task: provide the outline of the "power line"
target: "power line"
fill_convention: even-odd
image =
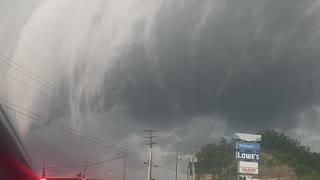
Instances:
[[[57,86],[34,73],[20,65],[15,62],[8,57],[0,53],[0,55],[6,59],[7,61],[2,60],[4,59],[0,59],[2,61],[8,65],[12,67],[18,71],[22,73],[35,81],[36,81],[48,88],[54,91],[54,92],[58,92],[61,96],[69,98],[68,97],[68,96],[71,97],[72,100],[81,106],[89,107],[90,109],[97,113],[104,118],[109,118],[108,120],[118,124],[142,136],[142,133],[139,132],[141,131],[135,128],[132,128],[125,124],[127,123],[122,121],[118,119],[115,120],[113,116],[112,118],[111,116],[104,113],[98,113],[95,108],[86,103],[81,103],[81,100],[80,100],[69,93],[66,93],[69,95],[67,95],[61,91],[61,89]],[[18,68],[9,63],[10,62],[14,64],[22,69],[27,72],[31,74],[31,75],[28,74],[22,71]],[[78,101],[74,101],[75,98]],[[33,75],[34,77],[30,76]],[[49,84],[50,86],[46,85]]]
[[[109,149],[114,149],[109,146],[111,145],[106,145],[103,143],[99,142],[100,140],[96,138],[85,134],[84,136],[88,136],[87,137],[83,137],[83,135],[84,134],[79,131],[75,130],[73,131],[77,132],[77,133],[71,132],[63,128],[48,122],[41,120],[42,119],[46,119],[40,115],[31,111],[29,113],[36,115],[41,118],[41,119],[37,118],[36,118],[25,113],[10,107],[5,105],[1,105],[4,107],[19,114],[23,115],[31,119],[39,122],[49,126],[53,128],[55,128],[66,133],[87,141],[92,143]],[[1,100],[8,103],[13,105],[19,108],[23,109],[25,109],[21,107],[7,101],[1,98],[0,99]],[[134,157],[138,157],[137,156],[132,153],[126,152],[129,156],[130,155]],[[123,152],[124,152],[124,151],[118,148],[117,149],[118,151]],[[140,156],[139,157],[139,158],[143,159],[147,159]],[[169,167],[171,166],[164,165],[164,166]],[[162,164],[163,165],[162,163],[158,163],[158,164]],[[80,134],[77,134],[78,132]],[[137,152],[136,154],[138,154]]]
[[[43,119],[47,119],[47,118],[39,114],[33,113],[35,112],[29,111],[29,110],[15,104],[11,103],[8,101],[4,99],[0,98],[0,100],[8,104],[12,105],[29,113],[36,116],[41,118]],[[83,135],[88,137],[90,138],[94,138],[89,135],[82,132],[74,129],[67,126],[64,126],[59,123],[55,122],[51,122],[58,125],[61,127],[65,128]],[[108,148],[102,147],[105,148],[101,151],[96,152],[89,155],[90,156],[97,155],[95,154],[101,153],[106,151],[106,149],[115,150],[114,148],[113,149],[111,144]],[[25,94],[19,91],[23,96]],[[14,89],[17,91],[19,90]],[[119,151],[117,148],[116,150]],[[107,145],[109,145],[108,143]]]
[[[72,130],[75,132],[80,133],[78,134],[74,133],[64,129],[65,128],[59,127],[61,125],[57,123],[54,124],[58,124],[57,126],[50,123],[46,121],[41,120],[24,113],[13,108],[11,108],[2,104],[1,106],[2,106],[10,110],[25,116],[30,118],[36,121],[43,123],[47,125],[65,132],[72,135],[76,136],[80,138],[96,144],[104,147],[110,149],[114,149],[109,145],[105,145],[99,142],[97,142],[89,139],[94,139],[99,141],[101,141],[96,138],[89,135],[83,133],[77,130],[70,128],[68,128]],[[5,102],[21,109],[29,113],[39,117],[43,119],[47,119],[46,118],[38,114],[31,111],[27,110],[24,108],[15,104],[11,103],[7,101],[2,98],[0,98],[1,101]],[[87,138],[82,137],[81,134],[87,137]]]
[[[88,154],[85,156],[84,157],[91,159],[93,157],[98,155],[102,153],[106,153],[107,149],[105,148],[102,149],[104,150],[97,151],[93,153]]]
[[[66,174],[66,172],[56,170],[50,169],[46,169],[46,171],[47,171],[51,172],[49,171],[57,173]],[[36,169],[42,169],[42,167],[33,167]]]
[[[71,134],[80,138],[91,142],[109,149],[114,149],[109,146],[111,145],[105,145],[96,141],[99,141],[99,139],[97,139],[88,135],[81,133],[80,131],[74,130],[75,131],[80,134],[80,135],[71,132],[64,129],[60,127],[56,127],[55,125],[51,125],[51,124],[45,121],[43,121],[33,117],[21,112],[11,108],[4,105],[2,106],[5,107],[18,113],[26,116],[30,118],[45,124],[52,127],[56,128],[65,132]],[[127,152],[127,154],[134,157],[139,157],[140,159],[149,160],[146,158],[141,156],[141,154]],[[156,161],[153,161],[160,165],[161,164],[162,166],[171,170],[174,170],[174,168],[170,166],[166,165]],[[17,107],[26,110],[25,109],[21,107],[7,101],[1,98],[0,99],[0,100],[5,101],[3,102],[9,103]],[[30,113],[31,113],[40,117],[41,118],[45,119],[44,117],[35,113],[25,110]],[[88,138],[85,138],[81,136],[82,135],[87,136]],[[121,149],[117,149],[118,151],[123,152]],[[88,139],[89,138],[92,138],[96,140],[92,140]]]
[[[155,164],[157,167],[158,168],[165,169],[163,170],[168,170],[174,172],[176,172],[176,169],[172,167],[165,166],[158,164],[155,163]],[[186,171],[183,171],[179,170],[177,171],[181,174],[187,174]]]
[[[121,157],[118,157],[111,159],[98,162],[86,165],[88,166],[86,167],[89,167],[99,165],[104,163],[113,161],[118,159],[122,159],[123,157],[124,156],[119,156]]]
[[[16,63],[6,56],[0,53],[1,56],[8,60],[9,61],[5,61],[2,59],[0,59],[2,61],[8,65],[12,67],[30,78],[36,81],[55,92],[57,92],[64,97],[66,97],[65,93],[61,92],[61,89],[57,86],[34,73],[20,65]],[[39,92],[43,95],[50,98],[51,99],[55,99],[53,100],[59,101],[59,99],[52,97],[45,93],[22,81],[11,75],[1,72],[2,73],[11,78],[27,86],[35,91]],[[85,104],[81,103],[80,100],[68,93],[72,98],[70,99],[74,100],[75,99],[79,101],[79,102],[75,102],[78,104],[82,106],[90,107],[94,111],[96,112],[96,110],[89,105],[84,103]],[[126,128],[132,130],[132,128],[127,126],[128,125],[119,124],[120,120],[118,120],[118,125],[121,125]],[[64,103],[61,103],[68,106],[72,109],[78,111],[80,111],[79,110],[72,107],[72,105]],[[115,120],[114,118],[110,118],[110,115],[105,115],[108,116],[109,116],[109,122],[111,119],[111,122],[115,122]],[[14,64],[24,70],[25,71],[23,71],[9,63],[10,62]],[[99,118],[98,120],[96,117],[93,118],[101,122]],[[103,116],[99,114],[100,116],[105,117],[105,116]],[[31,74],[29,74],[25,73],[27,72]],[[113,125],[114,124],[111,124],[115,127],[117,127]],[[49,83],[49,87],[48,85]]]
[[[96,166],[102,164],[113,161],[119,159],[123,158],[123,156],[119,156],[121,157],[117,157],[110,159],[106,160],[93,163],[89,164],[87,164],[86,167]],[[56,169],[71,168],[78,168],[83,167],[86,165],[69,165],[67,166],[52,166],[54,167],[50,166],[44,168],[48,169],[46,168],[51,169]]]
[[[47,118],[39,114],[37,114],[29,110],[17,105],[10,102],[4,99],[0,98],[0,100],[8,104],[12,105],[29,113],[36,116],[41,118],[43,119],[47,119]],[[94,138],[89,135],[82,132],[74,129],[67,126],[61,125],[62,124],[55,122],[51,122],[58,125],[59,125],[59,126],[70,130],[84,135],[90,138]],[[102,151],[100,151],[96,152],[89,155],[87,156],[93,156],[99,154],[97,153],[102,153],[106,151],[106,149],[115,150],[111,147],[113,146],[111,144],[110,147],[106,148],[104,146]],[[15,90],[23,95],[26,95],[22,92],[20,90],[19,92],[16,88]],[[1,82],[1,83],[5,85],[5,83]],[[35,100],[37,100],[36,98]],[[108,143],[107,145],[109,145]],[[61,114],[62,116],[62,113]]]
[[[43,119],[47,119],[47,118],[43,116],[28,110],[24,108],[13,103],[11,103],[8,101],[2,98],[0,98],[0,100],[8,104],[10,104],[29,113],[39,117]],[[75,132],[80,133],[90,138],[97,139],[94,137],[90,137],[92,136],[83,133],[77,130],[73,129],[69,127],[66,127],[69,129]],[[54,122],[53,123],[60,125],[58,126],[62,126],[58,123]],[[109,145],[108,149],[112,149]],[[3,104],[2,106],[4,106]]]
[[[148,161],[148,158],[147,158],[143,155],[139,153],[132,151],[131,152],[127,152],[127,154],[134,157],[138,157],[144,160]],[[161,163],[160,162],[158,162],[162,160],[158,158],[153,156],[153,160],[154,159],[160,160],[158,161],[152,160],[155,162]]]
[[[87,140],[88,138],[96,140],[96,141],[91,141],[90,139],[90,142],[94,143],[101,146],[102,144],[103,143],[98,142],[98,144],[95,142],[97,141],[101,141],[100,140],[96,138],[89,135],[83,133],[77,130],[70,128],[68,128],[80,134],[76,134],[66,130],[61,127],[57,127],[48,122],[44,121],[41,120],[26,114],[22,112],[4,105],[1,105],[4,107],[11,110],[23,115],[37,121],[45,124],[52,127],[56,128],[60,130],[76,136],[83,139],[81,135],[88,137],[83,140]],[[31,111],[27,110],[24,108],[15,104],[9,102],[1,98],[0,99],[0,100],[7,103],[8,104],[10,104],[29,113],[39,117],[43,119],[47,119],[46,118],[38,114]],[[113,146],[109,144],[105,145],[103,144],[103,147],[106,148],[114,150]],[[141,154],[135,153],[138,155],[134,155],[133,153],[126,152],[126,154],[133,156],[136,156]],[[117,148],[116,150],[117,150],[123,153],[124,151],[121,149]],[[57,123],[53,122],[53,123],[58,125],[59,126],[61,124]],[[144,158],[140,156],[139,156],[139,158]]]
[[[109,146],[104,144],[90,139],[82,136],[78,134],[71,132],[62,128],[42,120],[38,119],[27,114],[10,107],[9,107],[5,105],[1,105],[1,106],[6,108],[17,113],[25,116],[30,118],[34,120],[45,124],[49,126],[57,129],[64,132],[72,135],[84,140],[88,141],[97,145],[102,146],[107,148],[111,148]]]
[[[49,126],[53,128],[55,128],[66,133],[70,134],[79,138],[95,144],[106,148],[110,148],[110,146],[104,144],[96,140],[92,140],[86,137],[83,137],[80,133],[80,135],[69,131],[62,128],[58,126],[54,125],[50,123],[34,117],[20,111],[5,105],[0,105],[3,107],[10,110],[22,115],[23,115],[31,119],[39,122]],[[122,150],[118,149],[117,149],[118,151],[123,152]],[[127,154],[133,155],[131,154],[127,152]],[[3,100],[1,97],[0,100]],[[34,114],[36,114],[35,112]],[[96,139],[95,137],[94,139]]]
[[[41,115],[37,114],[22,107],[15,104],[9,102],[1,98],[0,99],[1,100],[4,102],[8,103],[25,111],[39,117],[43,119],[47,119],[47,118]],[[92,138],[91,136],[81,132],[73,129],[67,126],[66,128],[76,132],[84,135],[88,137]],[[143,159],[145,158],[141,156],[143,155],[132,151],[130,154],[128,151],[128,154],[134,156],[138,156]],[[24,93],[16,89],[13,89],[16,91],[22,94],[22,95],[26,95]],[[62,125],[58,124],[60,123],[52,122],[53,123],[60,125],[62,128]],[[152,157],[155,159],[161,160],[157,158],[158,157]],[[101,151],[94,153],[92,154],[96,154],[100,152]],[[112,149],[112,147],[110,147],[107,149]],[[66,127],[64,126],[63,126],[64,129]],[[102,153],[104,151],[103,149]],[[123,149],[122,151],[124,151]]]
[[[174,171],[175,171],[175,168],[172,166],[162,163],[158,161],[153,160],[154,163],[152,163],[158,166],[161,165],[163,167],[168,168]],[[135,155],[130,153],[128,154],[135,158],[139,158],[144,160],[147,161],[150,159],[140,156],[139,155],[141,154],[136,153],[137,155]]]
[[[59,99],[57,97],[51,96],[42,91],[37,89],[30,85],[26,83],[11,75],[4,72],[0,71],[0,73],[4,74],[5,76],[9,77],[22,84],[28,87],[37,92],[38,92],[44,96],[49,98],[59,103],[69,107],[71,110],[82,113],[81,112],[80,110],[74,107],[70,104],[63,102]],[[91,114],[89,114],[87,115],[98,121],[104,124],[105,124],[105,121],[99,119]],[[114,121],[109,121],[111,126],[112,126],[116,128],[122,128],[118,125],[112,124],[110,123]]]
[[[133,170],[127,172],[126,174],[129,174],[140,170],[145,168],[146,167],[148,166],[142,166],[144,167],[140,167]],[[106,178],[101,178],[101,180],[108,180],[109,178],[116,177],[124,174],[122,172],[121,174],[110,176],[112,177]]]
[[[62,93],[61,92],[59,88],[53,84],[49,82],[32,72],[20,65],[16,63],[9,58],[0,53],[0,55],[7,59],[8,61],[13,63],[31,74],[36,77],[45,82],[46,83],[40,82],[40,83],[45,86],[55,91],[55,92],[59,90],[60,94]],[[71,105],[66,103],[60,102],[58,98],[53,97],[41,91],[26,83],[20,80],[13,76],[0,71],[0,72],[13,79],[27,86],[35,91],[36,91],[49,98],[59,102],[60,103],[70,107],[71,109],[75,111],[79,111],[80,110],[76,109]],[[6,61],[1,60],[10,66],[14,68],[20,72],[31,78],[36,81],[39,82],[39,80],[33,77],[22,71]],[[91,117],[103,123],[104,125],[104,121],[102,121],[91,115]],[[53,89],[47,86],[45,83],[49,84],[55,88],[57,89]],[[78,102],[77,103],[83,106],[84,105]],[[66,94],[62,94],[65,98]],[[116,126],[112,124],[115,128]],[[128,128],[128,126],[124,126],[127,128]],[[74,96],[73,98],[75,98]],[[87,106],[89,106],[88,104]],[[111,119],[113,120],[115,119]],[[111,121],[113,122],[115,121]],[[140,134],[139,132],[138,134]],[[95,109],[94,110],[95,112]]]
[[[1,100],[6,103],[10,104],[29,113],[39,117],[43,119],[47,119],[47,118],[41,115],[35,113],[15,104],[11,103],[4,99],[0,98],[0,100]],[[128,152],[126,153],[132,156],[139,156],[139,158],[144,159],[143,155],[135,152],[133,151],[130,153]],[[79,131],[73,129],[67,126],[66,128],[81,134],[85,135],[90,137],[90,136],[86,134]],[[100,153],[104,152],[106,148],[105,148],[101,151],[100,151],[93,153],[87,156],[92,156],[97,154]],[[26,94],[16,89],[13,89],[23,95],[27,95]],[[112,148],[112,144],[108,149],[114,150]],[[61,126],[63,125],[58,124],[60,123],[52,122],[53,123],[57,124]],[[120,148],[122,150],[119,152],[125,151]],[[7,84],[3,83],[1,84],[5,85]],[[153,157],[156,159],[159,159],[155,157]],[[65,129],[65,126],[62,127],[64,127]],[[37,100],[36,98],[35,100]]]
[[[35,118],[26,114],[9,107],[4,105],[1,105],[6,108],[14,111],[18,113],[26,116],[32,119],[40,122],[52,127],[56,128],[60,130],[68,133],[78,137],[85,140],[89,141],[98,145],[106,147],[110,149],[113,149],[109,147],[111,146],[106,146],[103,144],[99,142],[94,141],[87,138],[82,137],[82,136],[68,131],[62,128],[54,126],[49,123]],[[174,171],[174,168],[170,166],[163,164],[159,162],[159,163],[155,161],[158,166],[160,165],[164,168]],[[132,156],[134,157],[138,157],[136,156],[141,154],[135,153],[138,155],[135,155],[131,153],[127,152],[127,154]],[[148,159],[140,156],[139,157],[140,159],[144,159],[146,160]],[[89,136],[89,138],[93,138],[91,137]],[[118,149],[118,151],[122,151],[120,150]],[[1,97],[0,99],[3,100]],[[77,131],[77,132],[81,133],[78,131]]]

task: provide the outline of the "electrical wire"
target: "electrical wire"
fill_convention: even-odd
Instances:
[[[91,136],[85,137],[83,137],[88,135],[83,135],[82,133],[78,131],[79,134],[69,131],[63,128],[48,122],[44,120],[39,119],[17,110],[8,106],[4,105],[1,106],[3,107],[17,113],[25,116],[31,119],[39,122],[49,126],[53,128],[57,129],[66,133],[87,141],[100,146],[111,149],[110,148],[110,145],[106,145],[98,141],[101,141]],[[144,157],[135,155],[133,153],[125,152],[129,155],[133,157],[137,157],[147,160],[149,159]],[[22,108],[1,98],[0,99],[3,101],[12,104],[17,107]],[[157,163],[163,165],[164,167],[168,167],[172,168],[172,167],[165,165],[161,163]],[[124,153],[124,151],[120,149],[116,149],[119,151]],[[33,114],[35,114],[41,117],[41,115],[39,115],[30,111]]]
[[[126,172],[126,174],[128,174],[138,171],[147,167],[148,166],[142,166],[144,167],[140,167],[130,171]],[[115,177],[125,174],[123,173],[115,175],[105,178],[101,178],[101,180],[105,180]]]
[[[75,111],[79,111],[80,113],[80,111],[76,109],[69,104],[62,102],[60,102],[58,98],[54,97],[51,96],[41,91],[26,83],[20,80],[15,77],[8,74],[0,71],[0,73],[1,73],[21,83],[27,86],[35,91],[36,91],[47,97],[49,97],[49,98],[59,102],[60,103],[70,107],[71,109]],[[46,83],[50,83],[43,79],[39,76],[36,75],[30,71],[24,68],[16,63],[15,64],[27,71],[31,73],[35,76],[42,79],[42,80],[48,82]],[[0,55],[1,55],[7,59],[9,61],[14,63],[15,62],[11,60],[7,57],[0,53]],[[104,121],[100,121],[102,120],[95,118],[97,117],[90,116],[97,120],[103,123],[104,125]],[[5,62],[9,65],[11,65],[11,64],[5,61],[3,62]],[[21,72],[20,70],[15,67],[14,68],[20,71]],[[23,73],[26,75],[27,75],[26,73],[22,72]],[[37,80],[33,78],[33,79],[37,81]],[[119,131],[118,131],[119,133],[121,132]],[[156,160],[156,157],[155,158]]]
[[[59,166],[49,166],[43,168],[50,169],[58,169],[71,168],[75,168],[86,167],[84,166],[88,167],[95,166],[109,162],[119,159],[123,158],[123,156],[119,156],[121,157],[117,157],[110,159],[106,160],[93,163],[85,165],[86,164],[79,165],[75,165]],[[41,168],[40,166],[36,166],[36,168]]]
[[[35,113],[15,104],[9,102],[2,98],[0,98],[1,101],[5,102],[21,109],[29,113],[39,117],[43,119],[47,119],[46,118],[36,113]],[[148,161],[148,158],[142,157],[144,156],[138,153],[132,152],[131,152],[127,148],[127,150],[126,154],[131,156],[134,157]],[[88,137],[86,138],[94,139],[96,141],[100,141],[100,140],[96,138],[89,135],[83,133],[77,130],[75,130],[71,128],[68,128],[75,132],[80,134],[81,135]],[[114,150],[111,145],[107,145],[107,147],[103,146],[106,148]],[[39,121],[48,125],[51,124],[45,121],[43,121],[36,119]],[[51,123],[57,124],[58,127],[59,125],[60,130],[64,128],[60,126],[60,124],[53,122]],[[124,150],[118,148],[117,150],[124,153]],[[156,163],[162,164],[163,163],[154,160],[155,164]],[[7,107],[3,105],[4,107],[9,108]],[[33,116],[32,118],[35,120]],[[21,112],[17,112],[20,113],[21,115]],[[27,117],[31,118],[30,116]],[[75,135],[74,133],[71,134]],[[169,167],[171,166],[166,166]],[[23,115],[25,115],[24,113]]]
[[[55,100],[54,101],[69,107],[72,111],[76,112],[80,112],[81,114],[81,111],[69,104],[62,101],[58,98],[53,96],[51,96],[42,91],[35,88],[29,84],[26,83],[13,76],[2,71],[0,71],[0,73],[5,75],[5,76],[9,77],[22,84],[28,87],[37,92],[38,92],[44,96],[51,99],[51,100]],[[98,121],[105,125],[106,121],[99,119],[91,114],[89,114],[87,115]],[[116,128],[121,128],[121,127],[114,124],[110,124],[112,123],[109,121],[110,125]],[[119,133],[121,132],[119,131],[118,131]]]
[[[0,53],[1,56],[7,60],[7,61],[2,60],[4,59],[0,59],[3,62],[12,67],[18,71],[22,73],[35,81],[39,82],[39,83],[55,92],[57,92],[62,96],[66,98],[72,97],[69,99],[75,100],[73,99],[78,100],[73,102],[75,102],[81,106],[88,107],[96,113],[97,113],[104,118],[107,118],[111,121],[125,127],[131,131],[132,131],[140,135],[140,136],[144,136],[143,135],[140,130],[130,127],[127,125],[125,124],[128,122],[122,122],[121,120],[117,119],[115,121],[115,118],[108,115],[104,113],[98,113],[95,108],[86,103],[81,103],[81,100],[73,96],[72,94],[68,93],[66,93],[70,95],[67,95],[61,91],[61,89],[57,86],[34,73],[22,66],[12,60],[8,57],[6,56],[2,53]],[[10,62],[14,64],[24,70],[25,72],[24,72],[18,68],[9,63]],[[30,75],[26,73],[27,72],[29,73],[32,75]],[[49,83],[49,87],[48,85]]]
[[[12,67],[30,78],[36,81],[50,89],[56,92],[59,92],[62,96],[66,97],[67,96],[63,93],[61,91],[57,86],[44,79],[27,69],[11,60],[11,59],[1,53],[0,54],[1,56],[8,60],[9,61],[3,61],[5,60],[1,59],[0,60],[4,62],[8,65]],[[15,77],[10,75],[3,72],[0,72],[11,78],[21,83],[38,92],[39,92],[45,96],[55,100],[57,101],[60,100],[54,97],[51,97],[47,94],[43,92],[38,90],[30,85],[20,80]],[[90,106],[91,105],[81,103],[80,100],[71,95],[71,99],[76,99],[80,102],[75,102],[78,104],[82,106],[90,107],[94,111],[96,112],[96,110]],[[20,69],[16,67],[9,63],[10,62],[14,64],[22,69],[26,71],[26,72],[21,71]],[[63,103],[63,104],[68,106],[73,109],[75,109],[69,104]],[[125,125],[126,128],[131,130],[133,129]],[[30,75],[26,73],[27,72],[33,75],[33,77]],[[85,135],[91,138],[94,138],[87,135]],[[110,119],[114,121],[114,118],[112,118]],[[99,119],[95,118],[95,119],[100,121]],[[122,122],[118,120],[117,122]],[[130,155],[137,156],[132,154]],[[139,154],[140,158],[142,157]],[[128,153],[129,155],[131,154],[130,153]],[[104,117],[106,116],[101,116]]]
[[[22,106],[18,106],[12,103],[9,104],[12,104],[17,107],[24,110],[25,111],[32,114],[44,119],[48,119],[47,118],[40,115],[32,112],[26,109],[21,107]],[[76,132],[79,133],[84,134],[86,136],[97,140],[97,138],[95,138],[89,135],[85,134],[81,132],[68,127],[68,129],[72,129],[71,130]],[[130,155],[136,156],[138,154],[138,156],[141,158],[143,158],[146,159],[140,155],[142,154],[139,154],[135,152],[129,153],[128,151],[129,156]],[[5,100],[0,98],[3,101],[7,103],[9,103],[9,102]],[[124,149],[119,150],[122,152],[124,152]],[[21,83],[25,84],[25,83],[21,81]],[[21,92],[19,92],[22,94],[25,94]],[[155,156],[154,159],[157,159]],[[0,73],[4,73],[2,72],[0,71]],[[44,95],[46,95],[45,92]],[[110,146],[109,149],[111,149]],[[136,155],[132,155],[135,154],[136,154]],[[56,124],[58,124],[57,122]],[[158,160],[160,160],[159,158]]]

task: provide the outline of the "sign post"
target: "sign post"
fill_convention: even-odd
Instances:
[[[260,160],[260,152],[261,148],[259,143],[256,142],[258,142],[262,140],[262,139],[261,135],[251,134],[237,133],[235,134],[236,144],[236,159],[238,159],[238,180],[252,180],[254,175],[258,175],[259,173],[259,165],[258,161]]]

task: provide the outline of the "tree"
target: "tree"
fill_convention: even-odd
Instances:
[[[268,162],[267,161],[265,165],[272,167],[278,165],[286,165],[290,167],[295,170],[297,174],[301,178],[308,179],[320,179],[318,177],[320,174],[320,153],[311,152],[310,147],[301,145],[296,139],[293,139],[283,133],[278,132],[274,130],[270,130],[265,130],[257,132],[262,135],[261,148],[263,152],[271,155],[277,159]],[[201,151],[197,155],[199,161],[196,165],[196,169],[197,173],[202,174],[212,174],[221,177],[223,172],[223,176],[228,179],[233,179],[236,177],[237,167],[235,160],[235,152],[234,141],[230,142],[223,138],[218,143],[214,143],[205,145],[201,147]]]

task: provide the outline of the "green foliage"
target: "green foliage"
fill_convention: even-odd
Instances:
[[[273,130],[265,130],[258,133],[262,135],[262,140],[261,145],[262,151],[266,152],[272,155],[278,159],[281,163],[287,165],[296,170],[297,174],[302,177],[305,177],[311,174],[320,173],[320,154],[310,152],[310,148],[306,146],[301,145],[298,141],[287,136],[283,133],[278,132]]]
[[[311,152],[309,147],[301,145],[298,141],[287,136],[283,133],[278,132],[273,130],[264,130],[257,133],[262,135],[261,147],[262,151],[271,155],[276,158],[265,162],[261,163],[267,167],[273,167],[279,165],[286,165],[290,167],[295,170],[299,177],[308,179],[309,180],[320,180],[320,154],[318,153]],[[224,138],[218,143],[208,144],[202,147],[200,152],[197,155],[199,161],[196,165],[197,173],[202,174],[213,174],[218,175],[221,177],[229,177],[229,179],[236,176],[237,168],[236,170],[235,151],[235,147],[234,142],[227,142]]]
[[[319,180],[320,178],[320,177],[319,173],[313,170],[309,176],[307,176],[307,179],[310,180]]]
[[[229,166],[234,162],[235,156],[235,148],[234,143],[228,142],[224,138],[217,144],[208,144],[202,147],[200,152],[197,154],[198,162],[196,166],[197,173],[204,174],[213,174],[221,176],[222,175],[225,177],[231,177],[235,176],[237,170],[236,169],[235,165],[230,167]]]

